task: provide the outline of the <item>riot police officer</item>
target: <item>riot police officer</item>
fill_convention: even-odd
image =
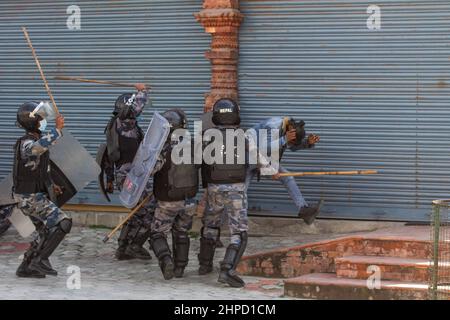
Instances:
[[[233,149],[229,150],[230,144],[225,142],[227,130],[237,130],[240,125],[240,116],[239,107],[236,102],[230,99],[221,99],[214,103],[212,121],[216,128],[211,130],[219,130],[223,138],[220,152],[224,160],[219,162],[204,161],[202,165],[202,177],[204,186],[207,190],[207,203],[205,213],[202,221],[203,225],[200,242],[199,265],[199,275],[210,273],[213,269],[213,260],[215,251],[220,234],[220,230],[223,214],[227,214],[231,236],[231,240],[220,266],[219,282],[227,284],[233,287],[243,287],[246,283],[237,275],[236,268],[246,248],[248,227],[247,212],[247,197],[245,185],[246,172],[248,165],[246,157],[246,150],[240,150],[232,144]],[[205,151],[209,144],[217,143],[212,141],[205,146]],[[227,158],[234,160],[230,163],[226,162]]]
[[[199,182],[198,174],[199,168],[193,161],[193,148],[192,141],[182,141],[185,136],[180,140],[178,136],[172,135],[176,129],[187,129],[187,121],[185,113],[179,109],[169,109],[161,115],[167,119],[171,127],[169,136],[158,159],[157,164],[152,174],[154,178],[153,185],[153,192],[157,201],[157,205],[154,218],[152,223],[150,241],[154,252],[159,261],[160,268],[165,279],[168,280],[174,277],[181,278],[188,263],[190,243],[188,232],[192,227],[192,222],[196,207],[193,199],[197,194]],[[175,163],[172,159],[172,153],[176,145],[186,142],[192,146],[186,149],[191,151],[187,162]],[[173,253],[170,251],[166,236],[171,230],[172,236],[172,247]]]
[[[59,245],[66,235],[70,232],[72,225],[72,220],[50,200],[50,193],[62,194],[62,189],[53,183],[50,174],[49,146],[57,141],[62,135],[62,130],[64,126],[64,119],[60,114],[56,118],[56,127],[45,133],[47,121],[52,118],[52,110],[48,102],[27,102],[20,107],[17,113],[17,124],[25,130],[25,135],[18,139],[14,148],[13,189],[15,199],[18,201],[17,207],[31,219],[36,228],[37,235],[24,255],[24,259],[16,271],[17,277],[26,277],[43,278],[47,275],[57,276],[57,272],[50,264],[49,257]]]
[[[144,136],[143,132],[139,125],[139,121],[144,107],[147,103],[148,99],[148,95],[147,90],[144,84],[137,83],[135,86],[138,91],[136,94],[128,93],[120,95],[116,100],[113,115],[105,129],[105,133],[107,138],[107,144],[106,153],[101,164],[107,175],[106,193],[113,193],[115,183],[117,189],[121,190],[127,174],[130,169],[135,155]],[[151,258],[150,254],[143,246],[149,237],[151,224],[154,212],[155,202],[152,198],[124,225],[119,236],[118,243],[119,245],[115,255],[118,260],[139,259],[147,260]],[[152,186],[150,180],[148,185],[142,196],[143,200],[151,191]]]

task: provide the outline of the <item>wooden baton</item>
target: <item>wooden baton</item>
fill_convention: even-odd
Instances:
[[[280,173],[275,176],[280,177],[286,177],[291,176],[295,177],[304,176],[312,176],[333,175],[365,175],[378,174],[378,171],[374,170],[356,170],[354,171],[344,171],[322,172],[296,172]]]
[[[28,33],[26,27],[22,27],[22,30],[24,34],[26,40],[30,48],[36,64],[41,76],[42,81],[43,80],[46,90],[51,101],[53,106],[53,108],[56,114],[59,115],[59,111],[47,81],[42,69],[38,58]]]
[[[54,79],[59,80],[75,81],[79,82],[92,83],[110,85],[120,87],[135,87],[135,84],[130,83],[126,83],[116,82],[104,80],[97,80],[81,78],[64,76],[55,76]],[[150,86],[146,85],[147,88],[150,88]]]
[[[145,197],[143,201],[136,206],[128,215],[125,219],[118,224],[109,234],[104,237],[103,242],[106,243],[120,228],[136,214],[136,212],[140,210],[144,205],[146,203],[149,201],[152,195],[152,193]]]

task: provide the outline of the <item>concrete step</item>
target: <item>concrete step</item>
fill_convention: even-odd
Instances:
[[[379,289],[370,289],[366,280],[358,279],[338,278],[335,274],[329,273],[314,273],[299,277],[288,279],[284,281],[284,291],[285,295],[293,297],[311,299],[353,300],[421,300],[428,299],[428,283],[381,280]]]
[[[422,282],[427,283],[429,279],[429,273],[430,261],[427,259],[421,259],[379,256],[345,256],[347,257],[336,258],[335,261],[336,273],[339,278],[362,279],[367,279],[376,272],[379,272],[381,279],[386,280],[395,280],[413,282]],[[442,267],[450,268],[450,264]]]

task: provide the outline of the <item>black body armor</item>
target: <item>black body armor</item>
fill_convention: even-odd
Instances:
[[[225,139],[227,129],[237,129],[235,128],[220,128],[224,138],[223,160],[223,164],[210,164],[202,163],[202,173],[203,185],[206,187],[208,183],[219,184],[224,184],[241,183],[245,182],[248,165],[246,151],[244,155],[238,155],[238,151],[235,147],[229,152],[234,152],[234,164],[226,164],[226,157],[227,153]],[[238,164],[238,157],[242,156],[246,159],[243,164]],[[246,148],[248,146],[246,141]]]
[[[195,197],[198,191],[199,184],[198,171],[198,167],[191,160],[191,164],[174,164],[171,159],[172,145],[164,151],[164,156],[166,159],[165,163],[161,169],[154,175],[154,195],[157,200],[166,201],[179,201]]]
[[[138,138],[131,138],[125,137],[121,135],[117,132],[117,115],[110,120],[110,121],[105,129],[105,133],[107,138],[107,144],[108,156],[109,160],[119,166],[123,164],[132,162],[142,140],[143,140],[144,134],[141,128],[136,123],[136,128],[138,131]]]
[[[120,157],[116,164],[118,166],[122,165],[126,163],[130,163],[134,161],[133,160],[138,150],[140,143],[142,140],[142,138],[138,139],[126,137],[119,135],[119,143]]]
[[[29,133],[16,141],[15,148],[15,152],[13,176],[14,186],[14,192],[19,194],[30,193],[37,193],[41,192],[48,193],[48,190],[52,182],[51,181],[49,165],[50,165],[49,151],[47,151],[41,155],[36,159],[36,166],[26,166],[27,162],[21,158],[21,145],[24,140],[30,139],[36,141],[39,139]]]

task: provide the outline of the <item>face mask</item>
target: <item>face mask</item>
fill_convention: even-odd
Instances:
[[[46,119],[44,119],[40,121],[39,124],[40,124],[39,129],[41,131],[45,131],[47,124],[47,123]]]

